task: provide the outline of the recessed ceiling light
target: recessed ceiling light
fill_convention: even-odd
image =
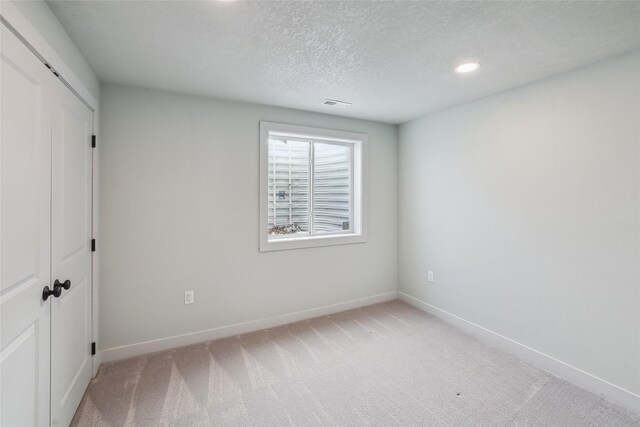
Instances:
[[[352,105],[351,103],[343,101],[332,99],[327,99],[321,104],[325,105],[345,108]]]
[[[461,73],[468,73],[476,70],[479,68],[480,64],[476,62],[471,62],[467,63],[464,63],[460,65],[458,65],[455,69],[456,72]]]

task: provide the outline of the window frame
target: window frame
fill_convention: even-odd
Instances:
[[[263,252],[360,243],[365,243],[367,239],[367,193],[368,171],[367,165],[368,151],[368,134],[360,133],[261,121],[260,126],[260,191],[259,216],[260,226],[259,251]],[[269,155],[268,142],[271,134],[280,134],[280,136],[298,138],[315,142],[326,142],[347,145],[351,147],[352,178],[353,182],[351,198],[352,231],[347,233],[337,233],[291,237],[279,237],[271,240],[268,235],[269,221],[268,203],[269,179],[268,175],[269,167]],[[313,188],[310,183],[309,198],[313,199]],[[310,219],[314,214],[309,212]]]

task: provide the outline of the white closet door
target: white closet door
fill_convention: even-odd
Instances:
[[[50,199],[51,93],[55,78],[35,56],[8,30],[1,24],[0,100],[0,305],[0,425],[8,427],[17,426],[49,426],[50,336],[50,301],[56,298],[51,297],[45,302],[42,297],[44,286],[52,287],[50,280]]]
[[[92,169],[91,137],[92,133],[92,112],[59,81],[53,109],[52,166],[52,225],[51,264],[52,279],[64,284],[68,279],[69,287],[63,290],[61,296],[52,300],[51,315],[51,411],[52,425],[67,426],[71,421],[91,378],[91,238],[91,191]]]

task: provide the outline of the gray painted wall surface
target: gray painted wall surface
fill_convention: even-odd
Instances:
[[[516,89],[401,125],[399,132],[399,290],[635,393],[640,393],[640,54],[636,53]],[[427,283],[427,270],[435,271],[435,282]]]
[[[100,228],[101,236],[100,345],[103,349],[279,315],[397,290],[397,146],[395,126],[313,113],[104,84],[101,88]],[[259,237],[259,124],[261,120],[366,133],[369,137],[369,241],[362,244],[260,253],[258,249]],[[183,291],[195,290],[195,305],[184,305]]]

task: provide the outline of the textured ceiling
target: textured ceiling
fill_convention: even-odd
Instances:
[[[640,48],[640,2],[356,2],[316,2],[116,1],[49,1],[50,6],[98,75],[104,81],[309,110],[395,123],[403,122],[425,114]],[[455,65],[466,60],[478,60],[483,66],[472,75],[458,75],[451,71]],[[326,97],[352,102],[351,107],[341,109],[320,105]]]

